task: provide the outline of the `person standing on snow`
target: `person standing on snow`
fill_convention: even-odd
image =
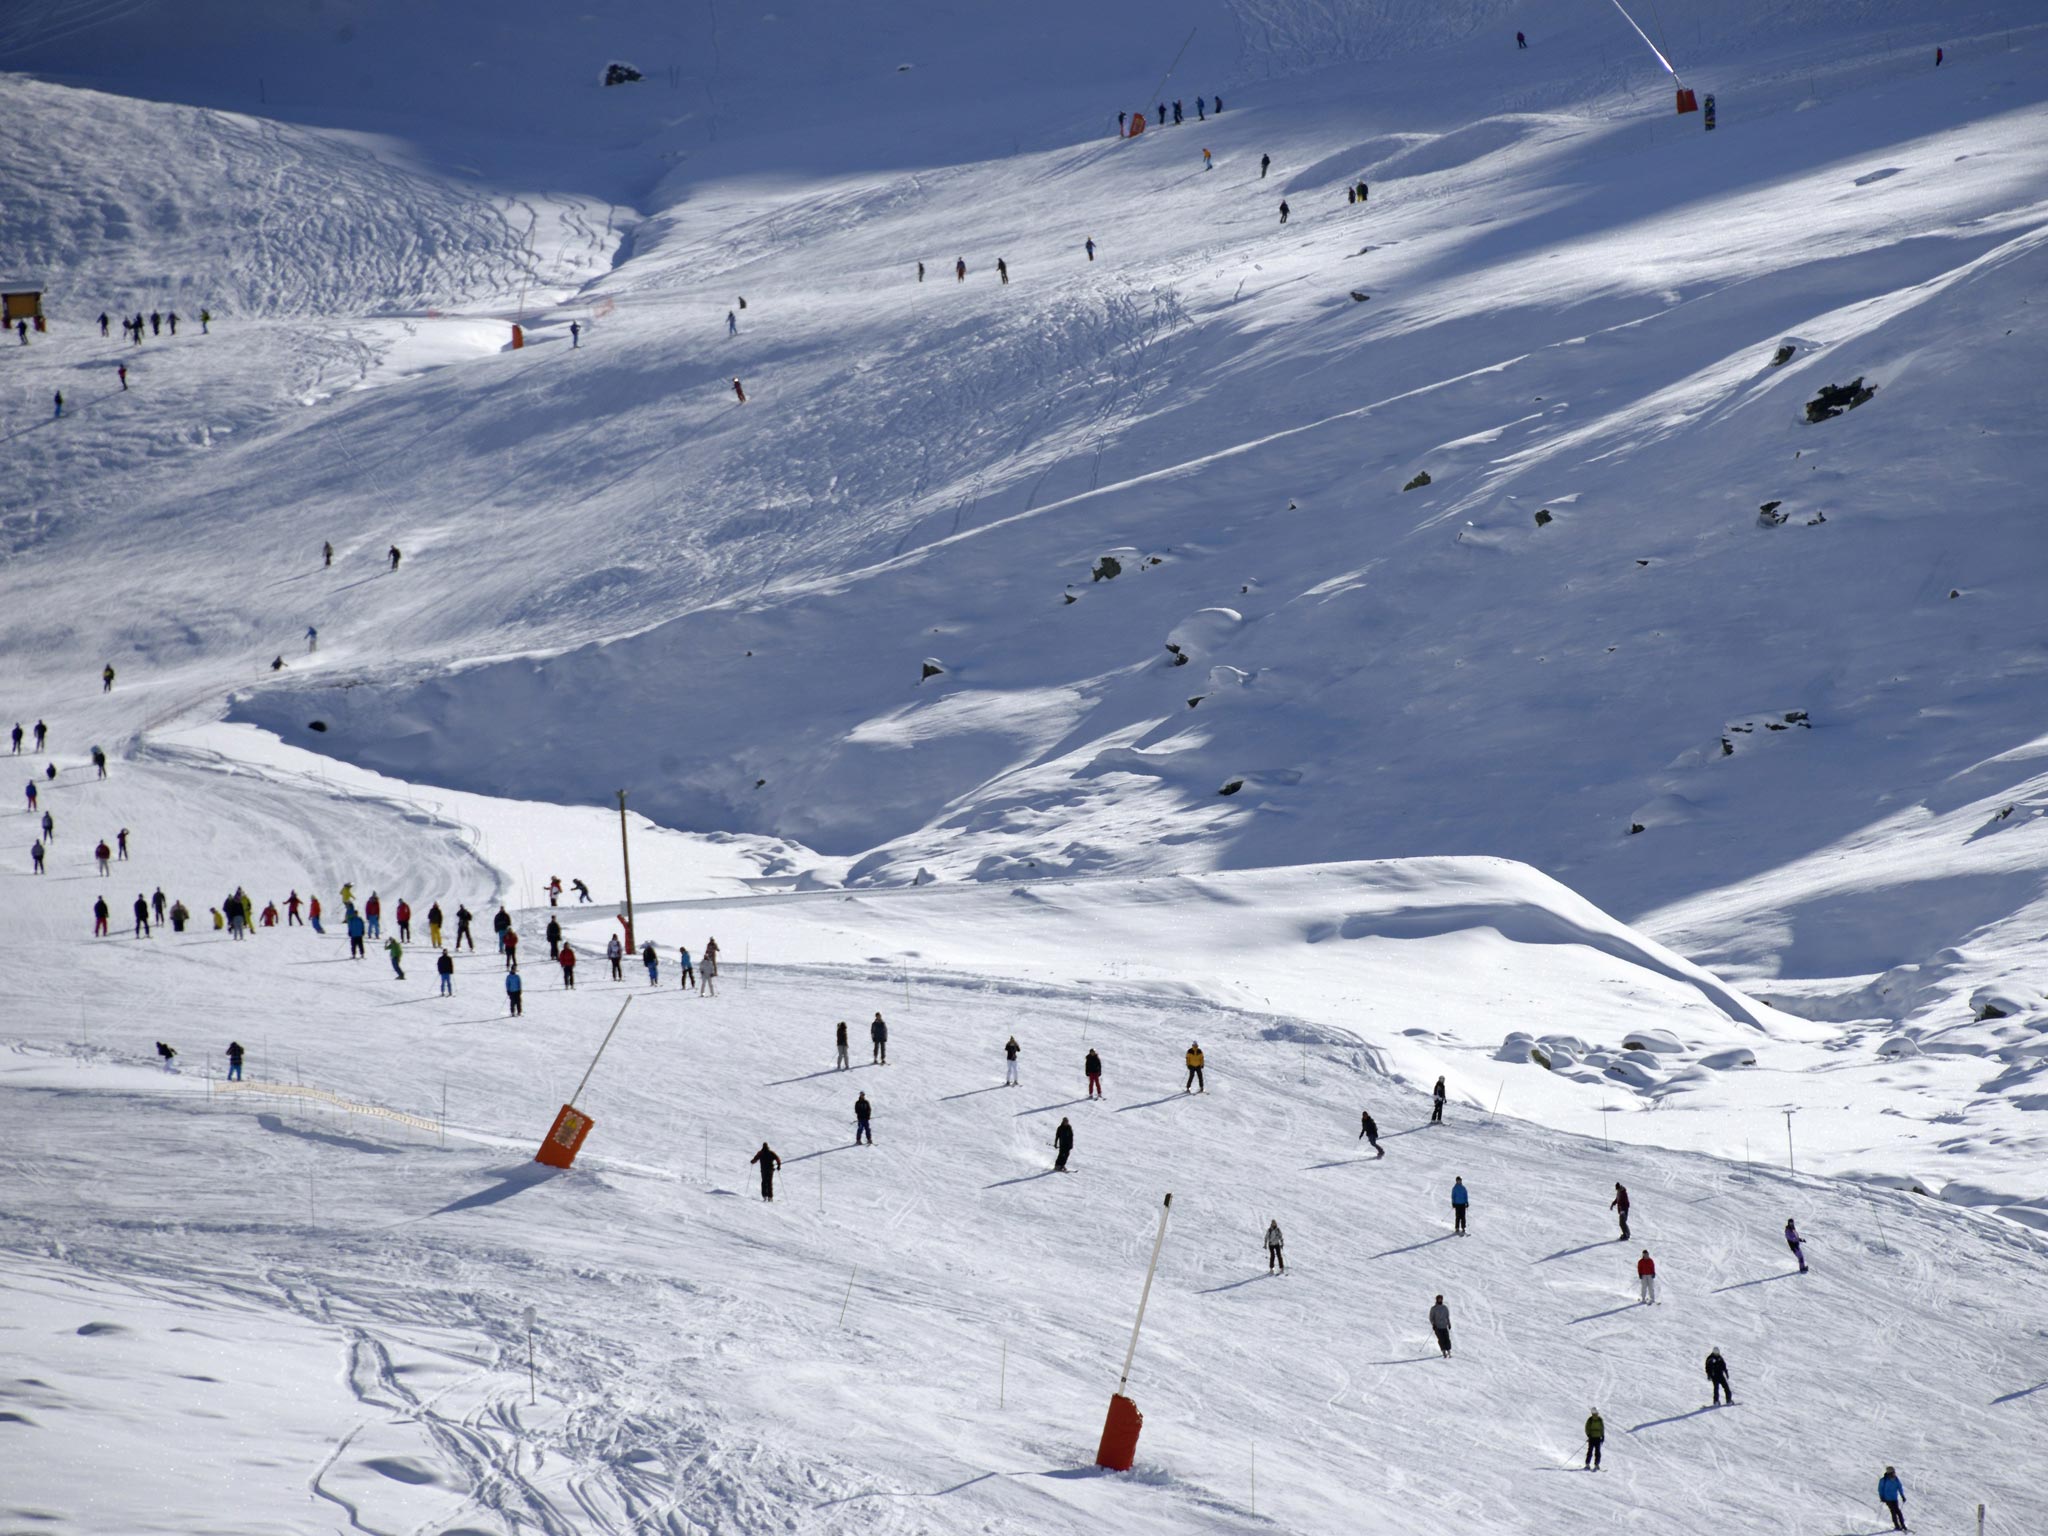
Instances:
[[[110,873],[111,850],[103,839],[96,847],[95,856],[100,876],[107,877]]]
[[[323,541],[322,551],[323,555],[323,568],[331,568],[334,552],[331,541]]]
[[[182,933],[190,916],[189,910],[181,900],[174,900],[169,909],[169,918],[174,933]]]
[[[1084,247],[1087,254],[1087,258],[1090,262],[1094,261],[1095,257],[1096,244],[1091,236],[1086,239]]]
[[[863,1091],[857,1096],[854,1106],[856,1122],[856,1131],[855,1144],[866,1143],[872,1146],[871,1119],[871,1106]]]
[[[780,1169],[782,1161],[765,1140],[760,1149],[749,1161],[760,1167],[761,1198],[765,1201],[772,1201],[774,1197],[773,1183],[775,1172]]]
[[[37,808],[38,798],[38,788],[32,779],[25,783],[25,793],[28,811],[33,814]]]
[[[150,917],[147,899],[139,892],[133,904],[134,920],[134,937],[150,937]]]
[[[363,911],[367,924],[367,933],[370,938],[381,938],[381,900],[377,892],[373,891],[365,902]]]
[[[459,904],[456,914],[457,922],[457,931],[455,937],[455,947],[461,947],[466,939],[473,952],[475,947],[472,929],[473,915],[466,906]]]
[[[650,939],[644,943],[641,955],[642,962],[647,972],[649,987],[658,986],[658,955],[653,943]]]
[[[964,281],[967,270],[967,266],[963,257],[956,259],[956,281]]]
[[[401,897],[395,909],[395,916],[398,928],[398,936],[404,943],[411,943],[410,920],[412,913],[408,902]]]
[[[715,984],[718,974],[717,946],[715,939],[708,942],[705,948],[699,973],[698,992],[699,996],[716,996]]]
[[[1517,31],[1516,36],[1518,50],[1527,50],[1527,44],[1525,35],[1522,31]]]
[[[308,922],[313,931],[318,934],[324,934],[324,929],[321,922],[322,908],[317,895],[310,898],[308,905]]]
[[[561,947],[557,959],[561,969],[564,990],[573,990],[575,986],[575,969],[577,958],[573,948],[565,942]]]
[[[680,970],[680,987],[686,991],[696,983],[696,973],[688,946],[679,946],[678,950]]]
[[[1367,203],[1369,196],[1369,189],[1366,181],[1362,178],[1356,185],[1356,197],[1359,204]]]
[[[1197,1041],[1192,1043],[1183,1056],[1188,1074],[1183,1090],[1184,1094],[1194,1090],[1206,1093],[1205,1072],[1205,1057]]]
[[[1467,1235],[1467,1214],[1469,1206],[1469,1194],[1460,1177],[1455,1177],[1451,1193],[1451,1201],[1454,1217],[1454,1235]]]
[[[1788,1218],[1784,1228],[1784,1234],[1787,1245],[1798,1263],[1798,1272],[1804,1274],[1808,1272],[1808,1266],[1803,1253],[1803,1239],[1796,1229],[1793,1219]]]
[[[44,722],[39,719],[34,728],[34,743],[36,752],[40,753],[44,750],[47,733],[47,728]]]
[[[103,687],[103,693],[110,692],[116,676],[114,667],[109,663],[104,668],[102,673]]]
[[[925,277],[925,265],[920,259],[916,264],[917,282],[922,283]]]
[[[1630,1199],[1624,1184],[1616,1182],[1614,1186],[1615,1196],[1609,1207],[1617,1212],[1620,1228],[1618,1240],[1625,1241],[1630,1239],[1629,1219]]]
[[[888,1029],[882,1015],[877,1010],[870,1026],[873,1064],[887,1064],[887,1051]]]
[[[1183,109],[1181,101],[1175,100],[1172,105],[1172,120],[1175,125],[1181,125],[1183,121]]]
[[[552,876],[546,887],[551,908],[558,905],[563,886],[559,876]]]
[[[1016,1086],[1020,1085],[1018,1062],[1020,1048],[1013,1034],[1008,1039],[1003,1049],[1006,1060],[1006,1071],[1005,1086]]]
[[[999,256],[997,263],[997,267],[1001,283],[1007,285],[1009,280],[1006,259]]]
[[[454,963],[449,951],[442,949],[436,962],[436,969],[439,979],[439,996],[452,996],[452,979],[454,972]]]
[[[32,866],[32,873],[38,875],[46,873],[45,866],[46,845],[38,838],[32,844],[31,850]]]
[[[1440,1349],[1442,1357],[1448,1359],[1452,1353],[1451,1330],[1451,1315],[1442,1295],[1438,1294],[1428,1314],[1428,1320]]]
[[[572,340],[572,350],[580,348],[580,322],[572,321],[570,328],[570,332]]]
[[[228,1081],[243,1081],[243,1068],[246,1049],[237,1041],[231,1041],[225,1052],[229,1062]]]
[[[110,911],[103,897],[96,897],[92,908],[94,916],[94,936],[107,936]]]
[[[837,1022],[835,1033],[835,1070],[850,1070],[848,1027],[844,1020]]]
[[[400,940],[394,935],[383,946],[390,959],[395,978],[402,981],[406,978],[402,968],[403,947]]]
[[[544,936],[548,944],[550,961],[558,961],[562,935],[562,931],[558,920],[551,915],[544,931]]]
[[[517,951],[520,940],[516,929],[508,927],[501,936],[501,944],[508,971],[517,969]]]
[[[1597,1408],[1592,1408],[1584,1426],[1587,1444],[1584,1465],[1584,1469],[1599,1470],[1601,1463],[1602,1450],[1604,1443],[1604,1421]]]
[[[1262,153],[1260,161],[1260,178],[1265,179],[1268,173],[1271,162],[1270,155]]]
[[[98,318],[98,324],[103,339],[108,337],[110,320],[106,313],[102,312]]]
[[[1091,1047],[1084,1058],[1084,1071],[1087,1081],[1087,1097],[1091,1099],[1099,1099],[1103,1096],[1101,1083],[1102,1063],[1097,1051]]]
[[[156,923],[161,926],[165,920],[166,910],[166,897],[159,886],[152,894],[151,903]]]
[[[1653,1304],[1655,1299],[1656,1266],[1648,1250],[1644,1248],[1637,1264],[1636,1269],[1639,1280],[1639,1304]]]
[[[302,901],[294,887],[288,896],[286,905],[287,919],[287,926],[298,925],[304,925],[301,916]]]
[[[1211,151],[1205,147],[1202,152],[1205,171],[1213,171],[1213,161]]]
[[[1878,1485],[1878,1497],[1892,1518],[1892,1528],[1896,1531],[1905,1531],[1909,1529],[1902,1512],[1904,1496],[1902,1483],[1894,1467],[1887,1465]]]
[[[125,364],[121,363],[117,365],[117,376],[121,391],[126,392],[128,388],[127,378],[129,373]]]
[[[508,998],[510,1016],[523,1016],[523,983],[518,971],[514,968],[506,972],[504,985]]]
[[[1385,1153],[1378,1140],[1376,1123],[1368,1110],[1361,1110],[1361,1128],[1358,1139],[1368,1141],[1379,1158],[1384,1158]]]
[[[1067,1164],[1074,1145],[1074,1132],[1068,1117],[1063,1117],[1054,1135],[1055,1159],[1052,1171],[1061,1172],[1067,1171]]]
[[[1443,1114],[1447,1097],[1446,1078],[1440,1075],[1435,1084],[1433,1091],[1433,1107],[1430,1124],[1443,1124]]]
[[[349,943],[350,959],[366,959],[365,941],[366,925],[362,916],[351,909],[346,920],[346,930]]]
[[[622,981],[623,946],[620,937],[614,933],[607,943],[606,954],[609,962],[612,981]]]
[[[307,653],[311,654],[317,651],[318,632],[316,627],[309,625],[305,632],[305,638],[307,642]]]
[[[730,383],[738,403],[745,404],[747,398],[741,380],[735,376]]]
[[[1270,1274],[1277,1270],[1281,1275],[1285,1273],[1283,1250],[1284,1238],[1276,1218],[1270,1220],[1264,1236],[1264,1244],[1268,1257]]]
[[[1732,1391],[1727,1364],[1717,1347],[1710,1350],[1705,1362],[1705,1372],[1713,1388],[1713,1406],[1720,1405],[1724,1397],[1730,1406],[1733,1402]]]
[[[12,755],[20,755],[24,733],[23,728],[20,723],[16,722],[11,730]]]
[[[389,568],[393,573],[398,569],[402,557],[399,548],[394,544],[388,548]]]
[[[728,337],[738,335],[735,311],[729,310],[726,318]]]
[[[1289,218],[1290,210],[1288,202],[1283,198],[1279,206],[1279,223],[1284,227],[1287,223]]]

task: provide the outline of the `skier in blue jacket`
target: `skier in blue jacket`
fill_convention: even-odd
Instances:
[[[1886,1507],[1891,1517],[1894,1530],[1905,1531],[1909,1529],[1902,1513],[1901,1506],[1904,1497],[1902,1483],[1893,1466],[1887,1466],[1878,1486],[1878,1497]]]
[[[346,921],[346,928],[352,959],[365,958],[365,942],[366,924],[364,918],[350,905]]]
[[[1454,1216],[1454,1232],[1458,1235],[1466,1235],[1467,1212],[1469,1204],[1469,1194],[1460,1177],[1454,1179],[1454,1183],[1451,1193],[1451,1200]]]

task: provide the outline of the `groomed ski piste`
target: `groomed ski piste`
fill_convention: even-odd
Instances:
[[[1878,1475],[1896,1465],[1914,1530],[2039,1533],[2048,1379],[2048,1018],[2037,952],[2048,909],[2038,506],[2048,27],[2024,4],[1714,0],[1612,0],[975,6],[451,8],[27,1],[0,17],[0,276],[41,287],[50,330],[0,344],[0,730],[30,728],[0,828],[0,1529],[62,1533],[1445,1532],[1879,1533]],[[1172,1212],[1126,1390],[1146,1416],[1132,1472],[1093,1465],[1168,1192]],[[401,966],[342,937],[341,886],[413,909]],[[233,890],[321,899],[325,929],[213,927]],[[622,902],[621,787],[638,933],[661,963],[604,962]],[[532,1157],[569,1096],[596,1122],[571,1170]],[[441,998],[425,911],[478,915]],[[489,923],[502,903],[519,929],[524,1013],[512,1019]],[[99,337],[100,314],[179,313],[178,336]],[[676,952],[717,940],[715,995],[679,986]],[[194,916],[138,937],[130,906],[159,889]],[[1165,102],[1186,119],[1120,142],[1114,114]],[[1874,394],[1821,422],[1806,404],[1859,378]],[[581,959],[572,991],[546,956],[551,915]],[[1718,114],[1677,116],[1662,54]],[[1707,1407],[1710,1348],[1731,1365],[1734,1405]],[[748,1161],[765,1140],[783,1160],[772,1204]],[[1601,1471],[1582,1469],[1590,1411],[1608,1428]]]

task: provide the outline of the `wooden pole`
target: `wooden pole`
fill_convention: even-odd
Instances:
[[[634,929],[633,904],[630,877],[630,861],[627,834],[626,800],[628,794],[623,788],[616,792],[619,805],[626,913],[626,947],[630,950],[636,948]]]

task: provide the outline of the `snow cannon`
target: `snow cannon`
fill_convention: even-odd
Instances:
[[[1143,1422],[1142,1414],[1124,1391],[1133,1359],[1170,1212],[1172,1196],[1170,1192],[1164,1197],[1155,1244],[1148,1267],[1130,1342],[1117,1390],[1111,1401],[1098,1448],[1096,1465],[1110,1470],[1129,1471],[1134,1464],[1137,1443]]]

